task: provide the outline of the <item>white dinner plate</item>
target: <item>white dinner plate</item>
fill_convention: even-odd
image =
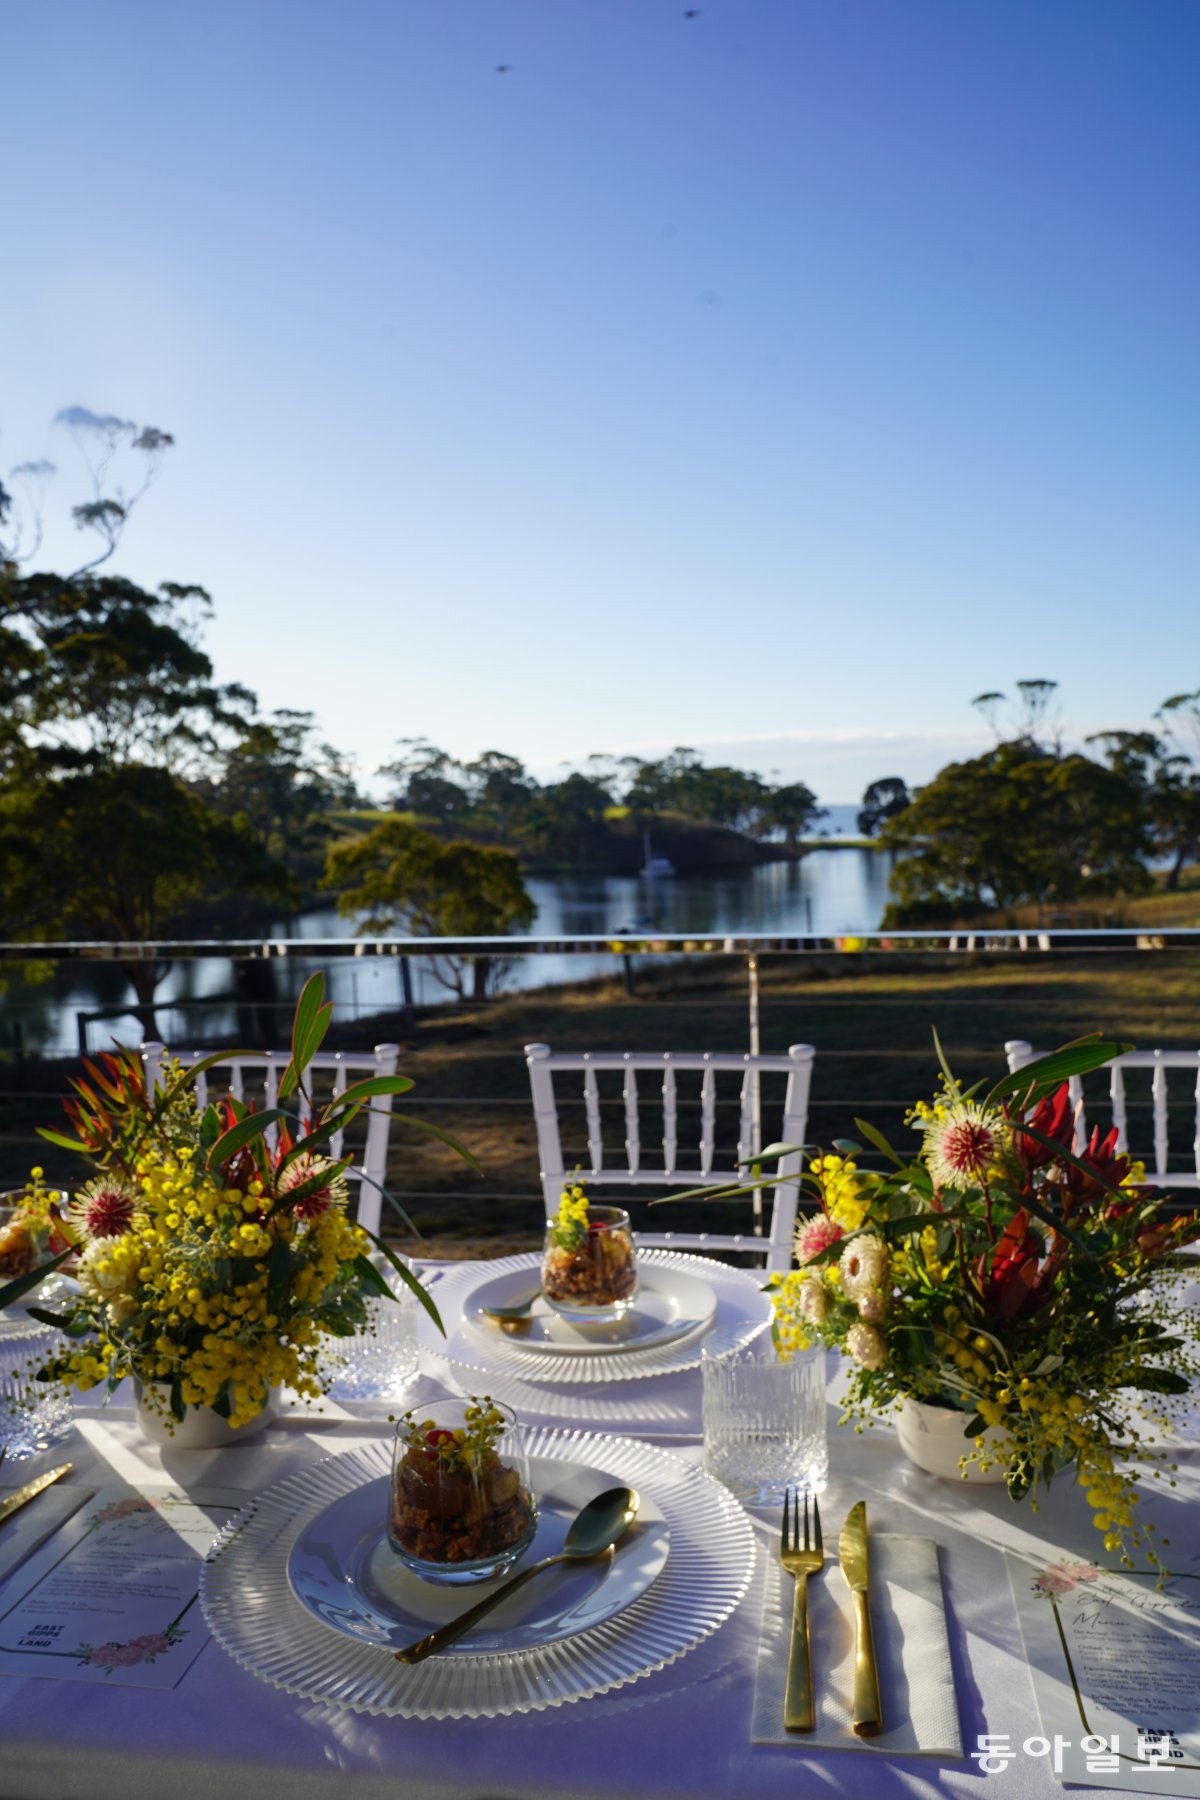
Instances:
[[[636,1440],[532,1427],[525,1432],[530,1459],[589,1472],[593,1491],[620,1483],[634,1487],[647,1504],[652,1497],[670,1532],[669,1551],[656,1578],[614,1616],[560,1639],[508,1654],[480,1654],[469,1636],[455,1650],[413,1665],[402,1664],[378,1644],[331,1627],[298,1598],[288,1574],[292,1551],[312,1522],[336,1501],[389,1474],[391,1445],[383,1438],[295,1471],[260,1492],[219,1532],[201,1570],[200,1602],[213,1637],[240,1665],[277,1687],[322,1706],[411,1719],[483,1718],[542,1711],[633,1682],[687,1653],[721,1626],[745,1595],[755,1567],[755,1534],[745,1513],[725,1488],[694,1464]],[[633,1536],[612,1559],[614,1573],[637,1542]],[[469,1604],[470,1589],[458,1589],[458,1603]],[[536,1579],[554,1582],[555,1571]]]
[[[716,1296],[710,1283],[679,1267],[648,1265],[639,1271],[639,1288],[633,1305],[621,1319],[605,1322],[579,1322],[558,1315],[540,1294],[533,1304],[530,1326],[524,1333],[503,1333],[505,1343],[517,1354],[586,1357],[641,1350],[668,1344],[709,1328],[716,1314]],[[463,1300],[463,1315],[467,1326],[489,1343],[502,1334],[500,1326],[487,1318],[483,1308],[512,1306],[523,1302],[530,1294],[530,1276],[523,1271],[512,1271],[482,1280]]]
[[[294,1595],[314,1617],[342,1634],[394,1650],[419,1639],[494,1590],[498,1581],[453,1587],[435,1586],[408,1569],[388,1544],[386,1528],[389,1476],[372,1479],[333,1502],[304,1526],[288,1557],[288,1579]],[[660,1508],[644,1495],[637,1518],[608,1560],[550,1570],[527,1585],[442,1655],[450,1657],[513,1653],[559,1642],[605,1622],[630,1605],[657,1577],[667,1561],[670,1533]],[[510,1574],[561,1550],[571,1521],[588,1500],[622,1482],[601,1468],[544,1457],[531,1458],[531,1480],[539,1511],[534,1541]]]
[[[426,1353],[441,1358],[459,1370],[469,1370],[472,1392],[507,1375],[520,1382],[590,1387],[641,1380],[699,1368],[704,1346],[718,1344],[723,1352],[744,1348],[768,1328],[773,1311],[763,1272],[738,1269],[700,1257],[656,1248],[638,1251],[640,1280],[654,1284],[680,1275],[708,1289],[716,1302],[707,1322],[680,1336],[619,1349],[605,1343],[593,1354],[563,1354],[471,1319],[468,1301],[476,1299],[482,1280],[478,1265],[441,1265],[432,1292],[446,1330],[443,1337],[427,1319],[418,1319],[418,1332]],[[539,1287],[541,1257],[536,1253],[497,1260],[486,1273],[486,1280],[511,1282],[512,1299],[519,1302]]]

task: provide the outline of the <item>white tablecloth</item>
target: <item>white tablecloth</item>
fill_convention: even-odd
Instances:
[[[922,1797],[948,1793],[979,1797],[981,1779],[999,1800],[1058,1792],[1045,1760],[1018,1755],[1004,1773],[981,1778],[977,1765],[751,1745],[750,1725],[764,1555],[745,1601],[712,1639],[665,1669],[608,1695],[539,1713],[482,1721],[421,1722],[369,1717],[297,1700],[250,1676],[210,1643],[175,1690],[151,1692],[38,1678],[0,1677],[0,1795],[5,1800],[191,1800],[247,1795],[260,1800],[356,1795],[585,1800],[790,1800],[839,1790]],[[822,1509],[829,1537],[853,1499],[866,1498],[875,1529],[931,1535],[939,1540],[964,1743],[970,1751],[981,1733],[1007,1734],[1017,1747],[1039,1727],[1000,1546],[1095,1553],[1090,1514],[1069,1480],[1035,1513],[1009,1503],[1003,1489],[970,1489],[926,1476],[901,1458],[891,1430],[841,1431],[831,1404],[831,1478]],[[303,1465],[389,1431],[382,1402],[371,1418],[290,1419],[261,1438],[220,1452],[159,1451],[144,1442],[128,1411],[81,1409],[77,1433],[28,1470],[73,1457],[78,1481],[92,1486],[122,1480],[260,1489]],[[1200,1488],[1200,1456],[1183,1457],[1178,1489],[1154,1497],[1153,1507],[1167,1535],[1184,1542]],[[688,1377],[694,1443],[683,1445],[673,1422],[671,1450],[699,1457],[699,1372]],[[763,1550],[773,1551],[777,1521],[761,1521]],[[441,1385],[424,1375],[414,1396],[431,1399]],[[637,1383],[652,1408],[655,1383]]]

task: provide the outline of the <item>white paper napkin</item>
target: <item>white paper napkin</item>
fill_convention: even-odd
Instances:
[[[0,1525],[0,1583],[93,1495],[94,1489],[60,1481],[37,1496]],[[0,1501],[6,1499],[24,1483],[17,1482],[0,1486]]]
[[[774,1560],[767,1569],[751,1735],[754,1743],[875,1751],[890,1755],[963,1756],[936,1541],[899,1534],[872,1534],[870,1541],[872,1621],[885,1728],[876,1738],[857,1738],[851,1724],[855,1638],[852,1597],[832,1551],[820,1576],[808,1580],[808,1599],[816,1726],[812,1733],[785,1732],[783,1714],[794,1582]]]

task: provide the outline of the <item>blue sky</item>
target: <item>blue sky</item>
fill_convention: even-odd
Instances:
[[[969,699],[1027,676],[1058,678],[1068,733],[1144,721],[1167,693],[1200,684],[1194,597],[1199,557],[1200,5],[1170,0],[703,0],[693,20],[672,0],[115,0],[9,4],[3,10],[6,281],[0,303],[0,473],[32,457],[54,460],[43,567],[81,561],[67,508],[85,494],[57,409],[77,403],[170,430],[178,440],[115,565],[141,581],[200,581],[216,599],[208,643],[222,676],[256,686],[265,705],[307,706],[368,773],[400,735],[424,735],[461,754],[502,746],[547,772],[563,759],[684,744],[809,781],[826,801],[853,799],[875,774],[921,777],[988,738]]]

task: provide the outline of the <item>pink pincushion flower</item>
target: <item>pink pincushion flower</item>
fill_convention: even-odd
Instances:
[[[840,1240],[844,1234],[842,1228],[821,1212],[796,1229],[795,1252],[797,1264],[804,1265],[821,1252]]]
[[[330,1179],[294,1203],[291,1210],[298,1220],[312,1220],[333,1206],[345,1207],[348,1196],[348,1187],[343,1174],[331,1173]],[[305,1153],[285,1168],[279,1180],[279,1193],[283,1198],[299,1187],[320,1176],[327,1170],[336,1171],[336,1165],[328,1159]]]
[[[128,1183],[114,1177],[102,1176],[87,1184],[77,1195],[70,1209],[72,1220],[93,1240],[122,1236],[132,1228],[138,1197],[135,1189]]]
[[[960,1190],[978,1186],[999,1154],[1007,1131],[1007,1124],[1002,1115],[986,1110],[974,1102],[961,1101],[946,1109],[943,1115],[925,1126],[925,1156],[928,1167],[937,1186]]]

